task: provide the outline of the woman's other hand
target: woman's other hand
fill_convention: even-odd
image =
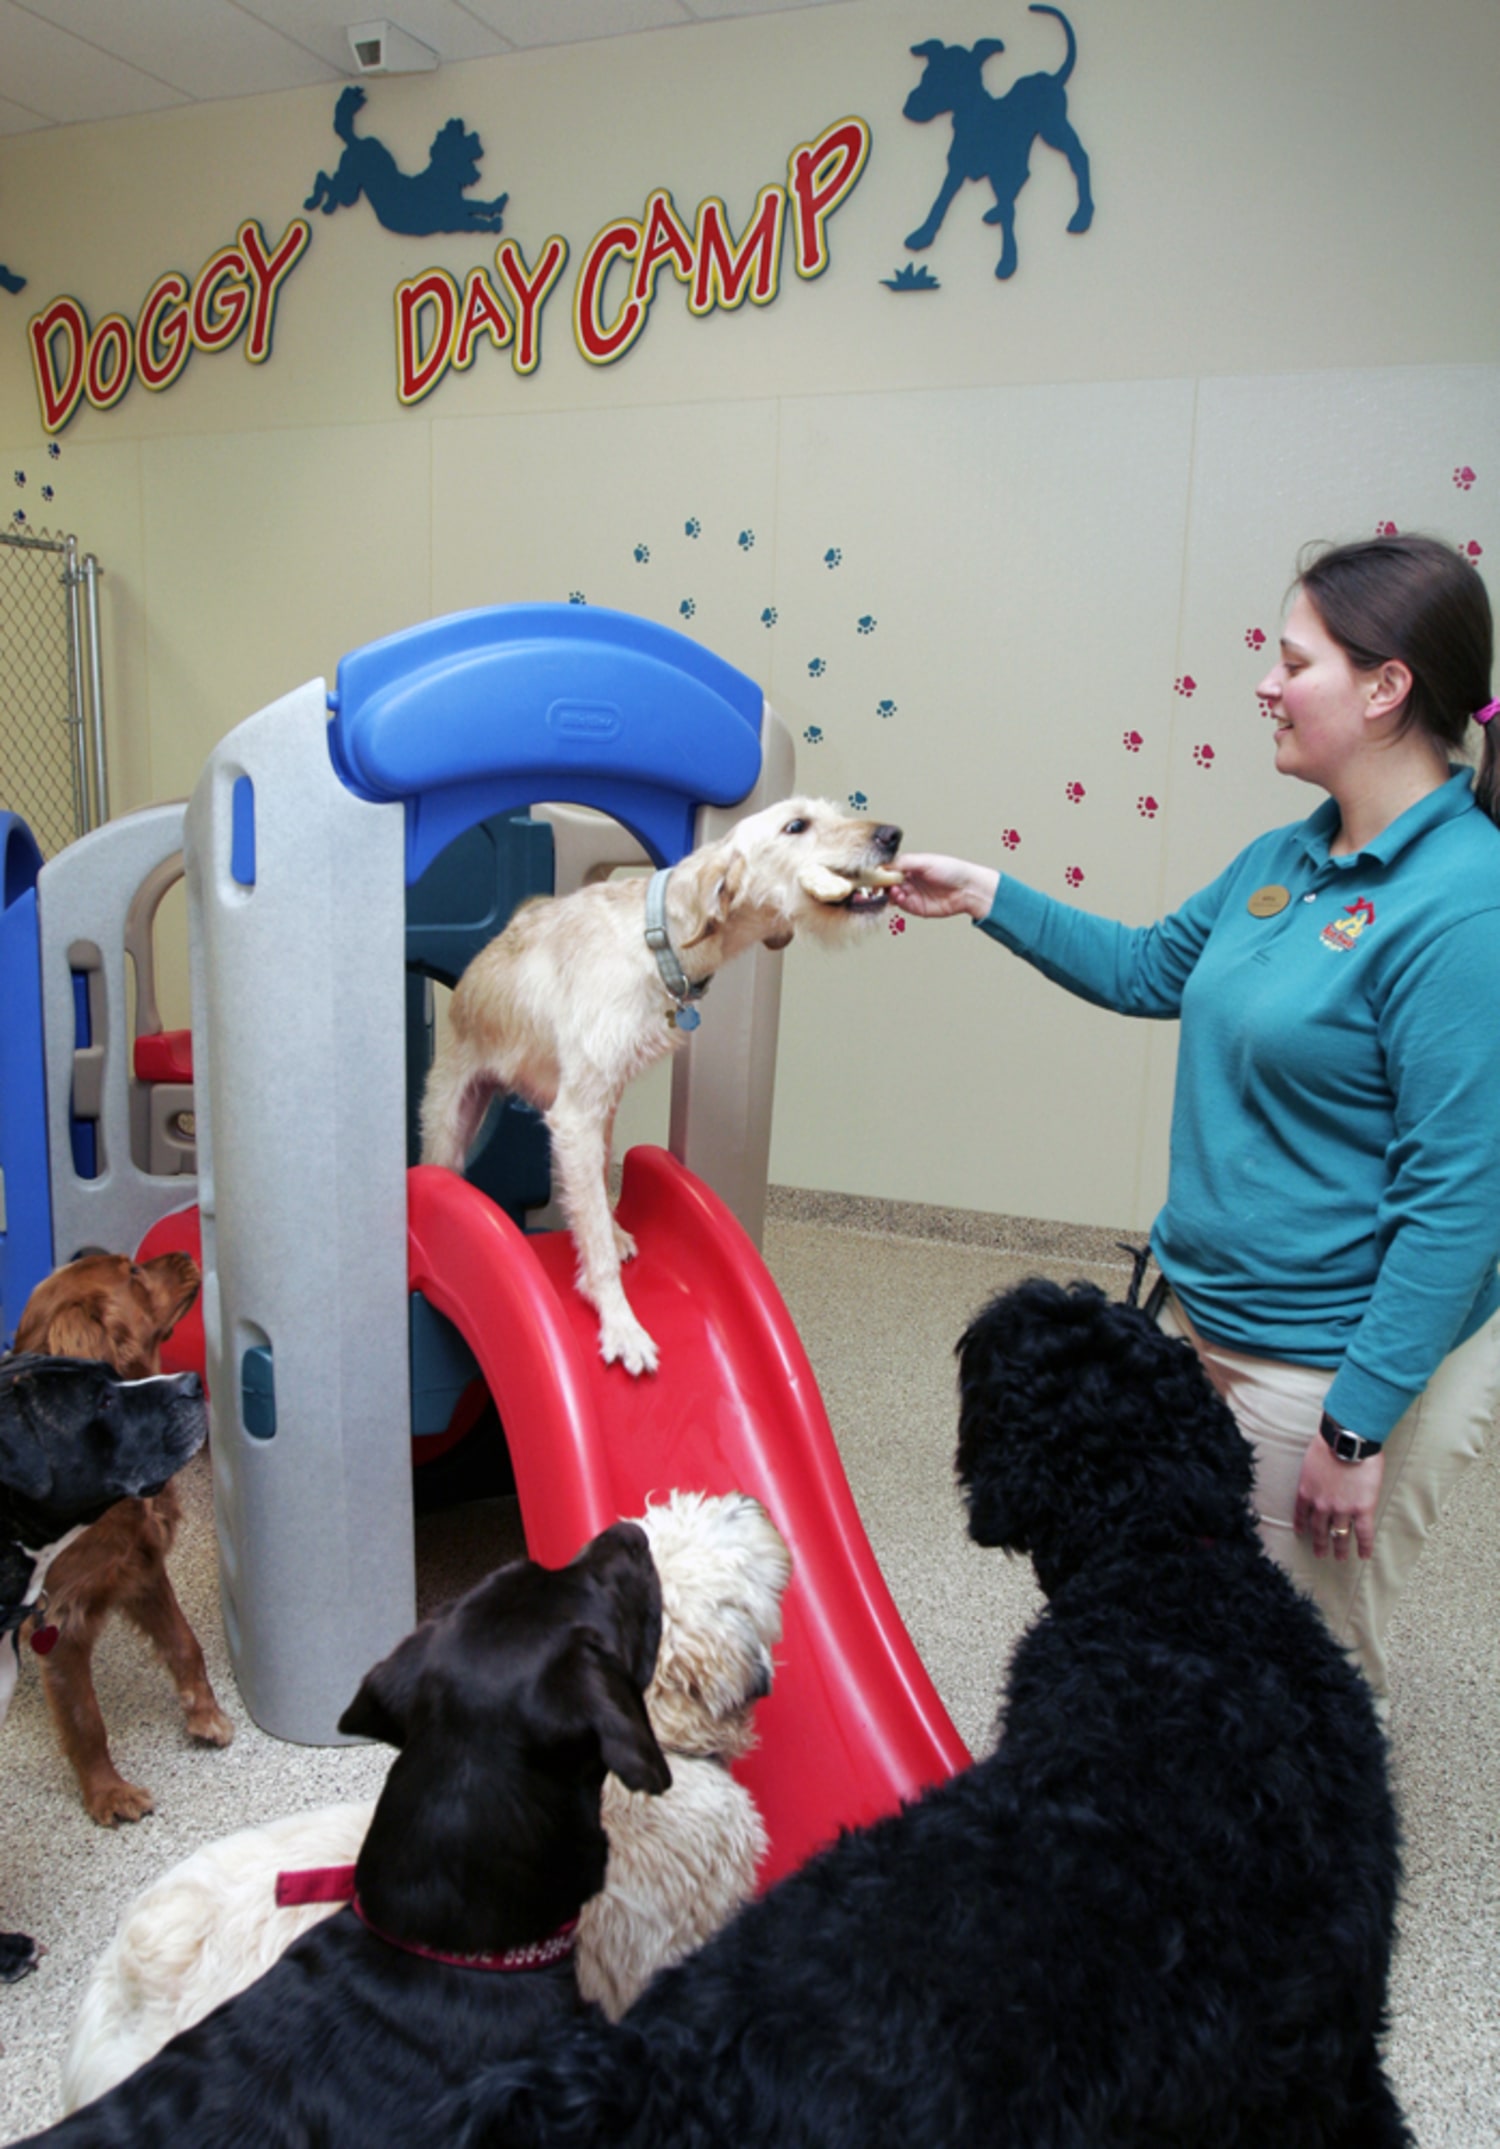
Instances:
[[[1335,1559],[1347,1559],[1352,1543],[1363,1560],[1373,1556],[1376,1515],[1383,1476],[1383,1455],[1375,1455],[1360,1463],[1340,1463],[1320,1436],[1310,1442],[1300,1475],[1294,1517],[1295,1533],[1310,1538],[1315,1555],[1322,1558],[1331,1550]]]

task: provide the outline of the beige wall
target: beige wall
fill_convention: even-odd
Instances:
[[[1029,881],[1142,921],[1208,878],[1251,833],[1315,803],[1274,778],[1254,690],[1299,545],[1396,521],[1500,554],[1500,293],[1492,258],[1500,196],[1500,12],[1491,1],[1064,0],[1081,48],[1068,105],[1092,161],[1098,216],[1086,236],[1064,232],[1075,201],[1063,159],[1038,144],[1018,217],[1020,272],[999,284],[987,192],[967,187],[925,260],[942,289],[901,297],[884,288],[938,186],[950,132],[902,118],[919,39],[1005,38],[987,85],[1060,63],[1060,26],[1013,0],[851,0],[798,14],[536,53],[372,85],[360,125],[415,170],[442,121],[459,113],[485,142],[478,196],[509,190],[505,229],[532,262],[553,232],[571,249],[529,378],[489,348],[410,410],[395,397],[393,290],[425,267],[493,267],[494,240],[396,238],[363,205],[323,218],[282,292],[271,359],[198,354],[172,389],[76,416],[49,462],[27,358],[25,320],[59,293],[130,316],[165,269],[192,273],[252,215],[276,238],[338,147],[322,90],[0,141],[0,257],[30,278],[20,299],[0,295],[0,465],[26,473],[30,519],[73,531],[103,561],[116,808],[186,793],[214,740],[245,715],[379,634],[467,605],[582,595],[678,625],[761,679],[799,741],[799,783],[902,822],[913,844],[1009,860]],[[1087,1010],[958,925],[885,931],[848,960],[788,952],[772,1170],[780,1182],[1130,1227],[1148,1220],[1162,1192],[1174,1033]],[[571,279],[593,235],[664,186],[689,225],[701,199],[721,197],[737,229],[795,148],[852,112],[874,130],[866,173],[827,227],[830,268],[811,282],[784,266],[775,303],[693,320],[668,269],[643,336],[617,366],[585,365],[570,332]],[[630,1131],[656,1122],[649,1092]]]

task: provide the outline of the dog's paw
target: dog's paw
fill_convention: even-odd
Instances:
[[[629,1315],[601,1321],[600,1338],[601,1355],[606,1364],[621,1363],[627,1372],[634,1376],[656,1371],[659,1363],[658,1349],[650,1335]]]
[[[635,1258],[638,1250],[637,1243],[632,1234],[621,1227],[617,1222],[612,1222],[614,1244],[617,1257],[622,1264]]]
[[[218,1747],[228,1747],[234,1740],[234,1725],[211,1697],[208,1701],[188,1708],[185,1712],[185,1726],[192,1739]]]
[[[154,1800],[147,1789],[127,1783],[117,1776],[105,1783],[91,1788],[85,1793],[84,1802],[90,1817],[101,1826],[112,1827],[121,1822],[135,1822],[154,1811]]]
[[[0,1932],[0,1982],[13,1983],[35,1970],[42,1955],[46,1953],[45,1946],[28,1935],[14,1932]]]

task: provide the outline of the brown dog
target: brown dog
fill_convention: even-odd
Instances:
[[[111,1611],[119,1609],[153,1642],[174,1680],[190,1735],[215,1746],[231,1743],[233,1727],[216,1702],[198,1641],[180,1608],[165,1565],[182,1516],[174,1483],[151,1498],[121,1500],[55,1558],[46,1577],[48,1622],[59,1630],[57,1643],[41,1663],[44,1689],[62,1745],[77,1775],[86,1809],[101,1826],[137,1820],[154,1808],[149,1790],[125,1782],[114,1765],[92,1678],[91,1661],[95,1642]],[[138,1265],[122,1254],[88,1254],[58,1269],[33,1290],[16,1331],[16,1349],[102,1360],[127,1380],[160,1373],[162,1344],[196,1300],[201,1278],[191,1256],[173,1251]]]

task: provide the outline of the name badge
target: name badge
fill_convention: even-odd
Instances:
[[[1290,901],[1290,894],[1287,888],[1278,884],[1269,884],[1256,890],[1249,898],[1247,908],[1250,914],[1258,918],[1272,917],[1286,908]]]

